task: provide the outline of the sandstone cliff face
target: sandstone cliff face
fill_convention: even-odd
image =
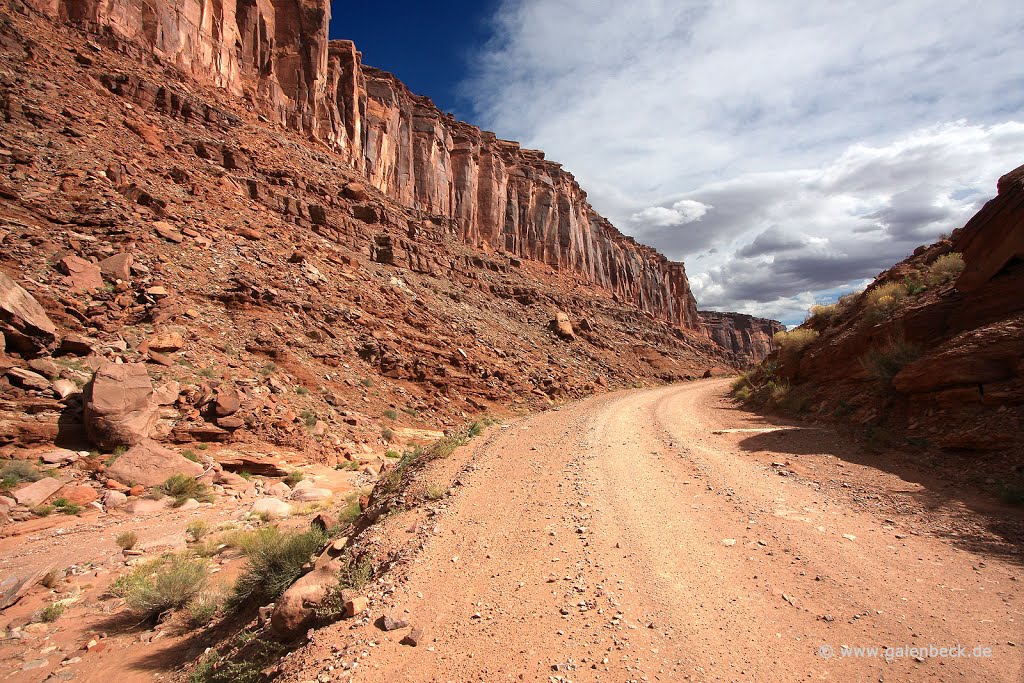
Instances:
[[[780,322],[738,313],[706,311],[699,311],[700,318],[710,338],[730,355],[730,359],[739,367],[747,367],[757,364],[774,350],[772,339],[776,333],[784,330],[785,326]]]
[[[427,98],[415,96],[392,75],[361,65],[361,58],[351,41],[327,41],[331,4],[320,0],[245,0],[225,3],[220,0],[109,0],[30,0],[50,15],[143,49],[162,62],[170,63],[196,80],[245,97],[277,123],[322,141],[389,197],[424,214],[454,220],[459,238],[475,247],[541,262],[556,270],[573,273],[584,283],[599,286],[657,319],[693,330],[701,326],[682,263],[669,262],[664,256],[623,235],[590,207],[585,193],[569,172],[535,152],[442,114]]]

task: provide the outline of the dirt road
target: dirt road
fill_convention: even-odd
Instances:
[[[812,429],[767,431],[772,425],[724,399],[727,381],[715,380],[613,394],[507,424],[476,443],[476,470],[466,476],[406,581],[395,590],[391,612],[425,629],[428,637],[415,648],[398,644],[403,632],[376,632],[373,645],[359,661],[355,681],[526,680],[621,681],[661,680],[796,681],[1024,681],[1024,571],[1019,548],[999,544],[962,500],[872,465],[830,431]],[[937,649],[959,644],[966,649],[947,653]],[[870,649],[844,656],[842,647]],[[909,645],[925,652],[896,650]]]

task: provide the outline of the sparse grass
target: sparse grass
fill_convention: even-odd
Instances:
[[[354,558],[346,552],[343,569],[339,572],[338,583],[330,591],[316,610],[317,617],[322,620],[333,620],[338,618],[344,613],[344,592],[351,590],[362,590],[373,577],[373,566],[367,557]]]
[[[21,460],[12,460],[5,464],[0,470],[0,490],[8,491],[23,482],[32,482],[37,481],[43,477],[43,475],[36,466],[29,462]]]
[[[484,417],[470,424],[467,430],[467,438],[474,438],[480,435],[486,427],[499,423],[500,421],[494,418],[488,417]]]
[[[395,433],[391,428],[385,427],[381,432],[381,436],[385,441],[389,442],[395,437]]]
[[[190,602],[205,589],[210,574],[206,560],[183,554],[165,556],[138,566],[131,572],[119,578],[112,586],[111,593],[124,599],[127,609],[142,618],[152,620],[169,611],[180,608]]]
[[[345,460],[347,461],[340,462],[335,465],[335,470],[343,470],[356,471],[360,469],[361,465],[360,461],[352,460]]]
[[[884,385],[889,385],[904,366],[920,358],[920,348],[916,345],[908,343],[901,336],[890,340],[882,346],[871,348],[861,359],[861,364],[874,379],[881,381]]]
[[[303,532],[283,532],[277,527],[266,527],[256,531],[251,540],[242,548],[247,560],[246,568],[235,584],[232,602],[237,607],[254,600],[263,604],[279,597],[300,575],[304,564],[309,561],[312,555],[321,548],[328,539],[325,533],[316,528]]]
[[[942,256],[935,260],[929,268],[926,278],[929,285],[936,286],[946,283],[958,277],[963,270],[965,265],[961,254],[957,253],[950,253]]]
[[[273,362],[268,362],[261,368],[260,372],[265,376],[269,376],[276,372],[278,369],[277,365]]]
[[[374,386],[374,381],[370,378],[364,378],[359,381],[361,386],[368,388]]]
[[[308,409],[301,412],[301,416],[306,427],[311,429],[315,426],[318,420],[318,415],[313,411]]]
[[[425,497],[429,500],[439,500],[443,498],[448,494],[448,488],[437,484],[428,484],[425,489]]]
[[[137,532],[129,530],[118,534],[115,539],[115,544],[123,550],[128,550],[133,549],[137,544],[139,539]]]
[[[199,543],[209,534],[212,529],[208,521],[202,519],[198,519],[190,522],[186,527],[186,533],[190,538],[193,543]]]
[[[194,628],[206,627],[213,619],[216,615],[222,600],[221,595],[217,592],[206,591],[199,594],[188,603],[185,607],[189,625]]]
[[[113,451],[104,461],[105,466],[108,467],[112,466],[120,456],[127,452],[127,448],[124,446],[117,446]],[[99,455],[97,452],[97,457]]]
[[[42,609],[40,616],[41,621],[47,623],[52,623],[62,616],[67,606],[61,602],[55,602],[48,605]]]
[[[189,499],[194,499],[200,502],[212,502],[214,498],[212,493],[208,487],[191,476],[180,474],[175,474],[168,478],[158,489],[160,493],[174,498],[174,507],[179,507]]]
[[[52,502],[52,506],[58,511],[64,514],[71,515],[76,515],[82,510],[81,506],[68,500],[68,499],[61,497],[56,499]]]
[[[790,361],[794,361],[798,359],[808,345],[816,339],[819,335],[818,331],[806,328],[797,328],[790,331],[784,331],[776,333],[773,338],[774,343],[780,348],[780,357]]]
[[[217,376],[216,370],[212,366],[208,366],[201,369],[199,374],[207,378],[213,378]]]
[[[32,509],[32,513],[38,517],[46,517],[53,513],[55,508],[52,505],[38,505]]]
[[[392,420],[396,420],[400,414],[396,410],[388,409],[383,412],[383,416],[387,419]]]
[[[338,514],[338,522],[340,526],[345,527],[352,525],[357,521],[361,513],[361,509],[358,494],[348,499],[345,506]]]
[[[185,449],[181,451],[181,455],[187,459],[194,462],[198,463],[199,459],[195,452],[190,449]]]
[[[299,386],[295,387],[295,394],[304,396],[309,394],[309,390],[304,386]]]
[[[291,488],[294,488],[297,483],[301,482],[304,478],[304,474],[299,470],[293,470],[284,478],[283,482]]]
[[[401,458],[401,454],[398,451],[392,450],[387,450],[385,453],[385,457],[395,459]]]

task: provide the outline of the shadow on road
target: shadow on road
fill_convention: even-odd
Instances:
[[[1008,470],[1006,463],[997,456],[928,450],[911,447],[874,449],[839,431],[773,415],[759,415],[769,425],[791,428],[749,435],[741,439],[738,446],[745,452],[779,453],[807,457],[832,455],[843,463],[852,463],[869,469],[856,478],[836,460],[825,458],[802,462],[814,465],[814,476],[824,488],[846,495],[864,507],[874,509],[886,519],[892,519],[916,532],[946,539],[956,547],[989,557],[997,557],[1024,567],[1024,507],[1005,503],[989,489],[999,482],[999,475],[989,473]],[[736,407],[735,411],[749,414],[748,410]]]

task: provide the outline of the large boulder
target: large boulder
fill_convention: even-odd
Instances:
[[[18,504],[28,507],[34,507],[41,504],[55,493],[62,488],[63,482],[55,478],[47,477],[27,485],[13,492],[14,498]]]
[[[134,446],[149,437],[158,419],[158,405],[154,398],[153,386],[144,363],[121,364],[106,363],[96,371],[92,380],[85,388],[85,406],[84,419],[87,436],[99,447],[109,449],[119,446]]]
[[[51,347],[56,340],[56,327],[42,307],[30,294],[4,273],[0,271],[0,331],[5,337],[6,347],[11,350],[26,351],[38,351]]]
[[[63,282],[73,291],[93,291],[103,287],[103,281],[100,266],[75,255],[70,255],[61,259],[61,267],[66,276]]]
[[[261,498],[255,502],[251,510],[251,514],[269,519],[274,519],[287,517],[291,515],[292,511],[292,506],[284,501],[276,498]]]
[[[575,333],[569,318],[565,312],[557,311],[553,322],[553,326],[558,335],[567,339],[575,339]]]
[[[150,487],[162,484],[172,475],[183,474],[194,477],[202,474],[204,470],[203,466],[184,457],[172,450],[164,447],[151,440],[147,439],[134,446],[119,457],[105,470],[108,476],[126,485],[141,485]]]
[[[338,586],[337,562],[327,566],[310,572],[298,579],[277,601],[270,620],[272,630],[280,637],[286,639],[293,639],[303,635],[315,619],[317,610]]]

